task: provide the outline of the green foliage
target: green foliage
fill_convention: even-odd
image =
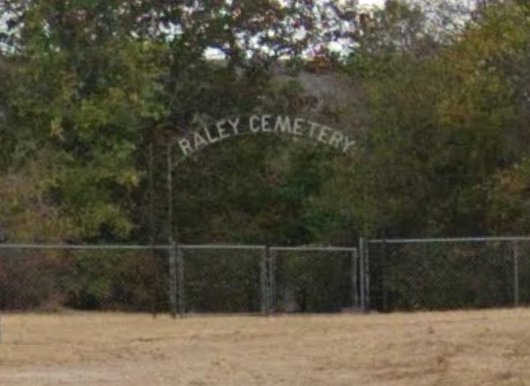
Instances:
[[[393,71],[380,72],[377,76],[370,76],[363,84],[366,95],[366,107],[370,114],[369,129],[366,134],[359,161],[363,180],[358,196],[366,198],[353,203],[358,211],[368,213],[365,226],[368,231],[377,232],[384,230],[386,235],[419,235],[484,234],[497,231],[500,225],[486,221],[495,210],[491,195],[491,186],[497,179],[498,173],[504,174],[527,156],[527,103],[522,100],[524,84],[514,82],[515,67],[524,72],[530,25],[526,8],[506,6],[489,10],[479,24],[470,23],[459,39],[452,44],[439,48],[434,56],[430,51],[419,56],[413,49],[390,54],[394,59],[388,64],[388,49],[382,53],[362,49],[351,62],[351,73],[356,74],[364,68],[364,63],[379,62],[392,67]],[[514,228],[502,230],[521,233],[526,230]],[[401,63],[398,68],[392,63]]]

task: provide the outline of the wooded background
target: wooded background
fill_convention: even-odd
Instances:
[[[170,139],[225,117],[264,112],[305,117],[341,130],[358,139],[357,153],[348,157],[321,146],[268,136],[236,138],[206,149],[180,165],[174,174],[174,210],[179,241],[190,243],[329,244],[352,245],[359,236],[405,237],[510,234],[527,234],[530,230],[530,128],[530,6],[527,1],[480,1],[465,7],[451,1],[387,1],[384,9],[362,10],[354,2],[295,0],[280,3],[272,0],[127,1],[5,0],[0,2],[0,227],[11,242],[128,243],[166,242],[167,236],[164,144]],[[150,209],[149,147],[154,149],[154,211]]]

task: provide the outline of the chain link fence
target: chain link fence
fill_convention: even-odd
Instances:
[[[517,237],[511,238],[410,239],[376,240],[361,241],[364,270],[363,304],[365,309],[373,309],[383,311],[468,309],[517,306],[530,303],[530,238]]]
[[[136,311],[157,313],[168,312],[173,316],[191,313],[221,313],[332,312],[359,307],[358,260],[355,248],[311,247],[275,247],[244,245],[190,245],[124,246],[96,245],[85,246],[63,245],[0,245],[0,309],[9,311],[70,309]]]
[[[139,247],[60,246],[2,245],[0,249],[0,309],[16,311],[33,310],[46,310],[51,311],[63,308],[86,310],[109,310],[161,312],[168,309],[168,268],[167,252],[163,248]]]
[[[85,310],[111,310],[168,313],[174,316],[192,313],[242,313],[337,312],[359,310],[397,311],[463,309],[516,306],[530,304],[530,238],[521,237],[491,238],[360,240],[359,249],[351,247],[289,247],[245,245],[170,245],[148,246],[0,245],[0,310],[52,310],[66,308]]]

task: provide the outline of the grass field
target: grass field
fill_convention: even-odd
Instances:
[[[154,318],[150,315],[81,313],[2,315],[2,341],[0,345],[0,385],[188,385],[192,386],[213,385],[298,385],[302,386],[325,385],[390,385],[394,386],[433,385],[469,386],[474,385],[530,385],[530,309],[486,311],[374,315],[246,317],[192,317],[174,321],[165,316]]]

